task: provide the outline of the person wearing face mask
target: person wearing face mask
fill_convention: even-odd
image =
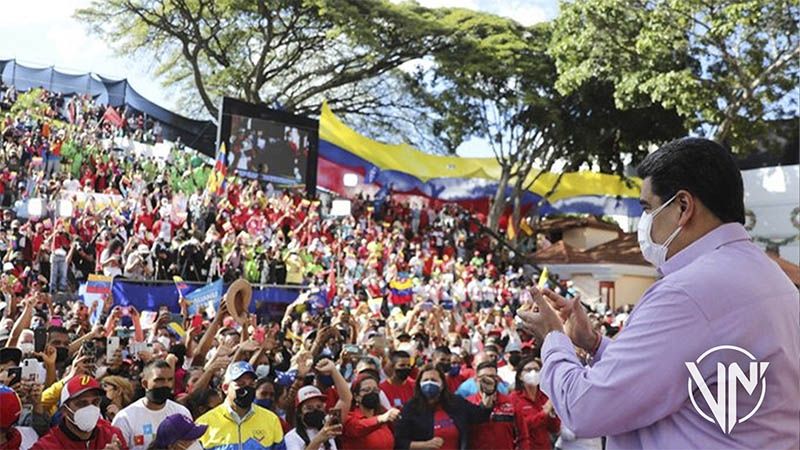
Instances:
[[[404,407],[394,429],[395,449],[430,449],[463,450],[468,449],[470,425],[488,422],[497,397],[497,393],[484,395],[479,405],[475,405],[460,397],[452,394],[446,387],[445,374],[437,366],[427,365],[420,369],[420,374],[416,381],[414,396]]]
[[[286,435],[286,450],[337,450],[334,438],[342,434],[342,423],[348,416],[352,401],[350,386],[330,359],[323,359],[314,367],[318,374],[331,376],[339,398],[332,409],[325,408],[327,397],[314,385],[305,386],[298,390],[296,401],[296,409],[295,428]],[[333,414],[329,415],[330,410],[338,410],[338,420]]]
[[[131,450],[145,450],[150,443],[155,439],[158,426],[166,417],[175,414],[182,414],[191,419],[191,415],[188,409],[171,399],[174,386],[174,372],[171,366],[165,360],[154,360],[145,366],[142,373],[141,383],[145,393],[145,397],[138,400],[124,408],[116,414],[112,424],[121,430],[127,444]]]
[[[520,448],[552,449],[550,433],[558,433],[560,428],[560,420],[556,415],[552,404],[544,393],[539,389],[541,364],[539,360],[531,355],[522,359],[518,364],[514,391],[510,396],[515,408],[516,413],[522,420],[520,427]]]
[[[476,376],[471,377],[462,383],[456,391],[455,394],[463,398],[467,398],[480,392],[480,386],[476,373]],[[484,362],[496,362],[496,357],[486,352],[481,352],[474,356],[473,362],[476,367]],[[510,393],[509,385],[504,380],[500,379],[498,386],[498,391],[500,394],[507,395]]]
[[[518,339],[513,339],[506,345],[505,352],[505,358],[506,364],[498,368],[498,374],[505,384],[513,385],[516,374],[515,369],[519,363],[522,357],[521,352],[521,344]]]
[[[800,414],[800,323],[800,293],[783,271],[751,239],[745,227],[744,189],[741,173],[731,153],[717,142],[699,138],[684,138],[666,144],[643,159],[637,171],[642,180],[640,202],[644,211],[638,225],[638,238],[642,256],[655,266],[661,278],[648,288],[614,340],[601,336],[592,326],[581,303],[547,290],[533,293],[538,312],[519,312],[523,327],[542,342],[542,390],[548,394],[564,423],[578,438],[608,436],[608,448],[800,448],[796,419]],[[739,411],[738,421],[708,420],[700,415],[692,389],[693,379],[724,384],[717,368],[742,364],[743,352],[753,364],[770,364],[757,385],[768,386],[759,398],[741,383],[727,384],[739,394],[729,396],[724,412]],[[593,356],[591,368],[585,367],[574,351],[576,346]]]
[[[401,408],[412,398],[414,390],[415,380],[410,377],[411,369],[410,356],[407,352],[398,350],[391,353],[390,358],[392,366],[392,376],[380,383],[380,388],[387,397],[391,405],[396,408]]]
[[[196,448],[200,448],[198,440],[206,431],[208,427],[205,425],[195,425],[191,419],[181,414],[174,414],[165,418],[158,426],[156,437],[154,441],[150,444],[147,450],[188,450]]]
[[[287,422],[283,419],[279,413],[277,399],[281,396],[282,390],[280,386],[267,377],[260,377],[256,382],[256,397],[253,403],[276,414],[280,421],[283,432],[288,433],[291,428]],[[256,368],[257,375],[260,369]]]
[[[209,426],[199,441],[205,450],[223,450],[233,447],[251,450],[285,450],[284,436],[279,419],[273,412],[254,404],[256,393],[256,373],[252,366],[244,361],[235,361],[228,366],[223,379],[222,390],[227,395],[223,403],[198,418],[195,423]]]
[[[340,440],[343,450],[359,450],[363,449],[380,450],[392,450],[394,446],[394,438],[391,426],[400,416],[400,412],[398,408],[384,409],[380,402],[380,389],[378,385],[378,380],[374,375],[364,374],[358,376],[352,385],[353,407],[344,424],[343,434]]]
[[[52,428],[32,446],[32,450],[128,450],[128,446],[120,430],[101,418],[100,404],[103,391],[98,381],[90,376],[82,375],[72,377],[61,390],[60,405],[61,418],[58,424]]]
[[[436,348],[433,353],[432,362],[434,366],[445,374],[446,378],[446,386],[450,393],[455,393],[459,387],[466,379],[460,372],[460,365],[456,364],[452,364],[452,354],[449,348],[445,346],[441,346]]]
[[[476,369],[476,375],[480,388],[478,393],[467,398],[468,401],[475,405],[480,404],[485,397],[495,395],[496,397],[489,421],[470,426],[470,432],[469,449],[480,450],[490,449],[497,450],[513,450],[517,448],[528,449],[524,446],[516,447],[515,443],[527,440],[521,434],[527,431],[525,427],[524,416],[517,413],[516,409],[511,397],[498,392],[500,380],[496,363],[492,361],[486,361],[479,364]]]

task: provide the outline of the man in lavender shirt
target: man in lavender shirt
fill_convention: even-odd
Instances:
[[[608,448],[684,449],[693,448],[715,448],[800,449],[800,293],[781,270],[753,243],[744,227],[743,184],[732,156],[723,147],[706,139],[688,138],[669,143],[647,157],[638,169],[643,181],[640,200],[645,212],[639,226],[639,243],[644,257],[656,266],[662,277],[645,292],[614,341],[594,331],[580,302],[566,299],[549,290],[534,292],[535,312],[520,312],[525,327],[543,340],[541,388],[548,395],[563,425],[580,437],[608,436]],[[591,368],[581,365],[573,345],[594,354]],[[745,388],[747,379],[758,382]],[[722,345],[730,347],[707,352]]]

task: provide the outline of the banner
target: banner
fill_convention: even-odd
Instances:
[[[112,286],[113,304],[124,306],[132,305],[140,311],[157,311],[161,305],[168,307],[171,312],[179,314],[180,310],[178,293],[173,283],[149,284],[145,282],[129,281],[116,278]],[[286,306],[294,301],[305,288],[301,287],[297,289],[278,287],[266,287],[262,288],[253,288],[253,297],[248,312],[255,313],[260,317],[266,316],[275,317],[279,320]],[[187,299],[193,292],[208,287],[194,284],[189,284],[184,294]],[[224,284],[223,291],[224,293],[228,286]]]
[[[221,299],[223,295],[223,283],[221,279],[195,290],[184,296],[189,304],[188,311],[191,315],[197,314],[200,310],[204,309],[209,303],[213,303],[214,310],[218,310]]]

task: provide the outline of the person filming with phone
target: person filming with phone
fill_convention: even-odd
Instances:
[[[286,435],[286,450],[337,450],[335,438],[341,435],[343,430],[343,418],[348,417],[352,399],[352,395],[347,382],[330,359],[321,359],[314,368],[318,376],[331,377],[339,398],[334,407],[329,410],[326,409],[326,402],[327,398],[316,386],[310,385],[300,388],[297,394],[295,428]]]

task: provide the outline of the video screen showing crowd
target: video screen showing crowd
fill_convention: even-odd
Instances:
[[[767,421],[740,423],[738,428],[761,427],[768,431],[725,434],[690,410],[683,362],[665,371],[661,359],[685,361],[686,335],[711,342],[704,314],[675,305],[697,305],[685,297],[664,307],[662,299],[688,295],[686,290],[670,290],[672,297],[652,297],[665,280],[656,284],[647,302],[633,309],[597,310],[581,302],[570,282],[531,276],[508,250],[491,245],[470,212],[450,205],[426,208],[392,198],[355,197],[348,217],[330,217],[327,203],[269,182],[230,177],[222,190],[206,188],[212,170],[187,151],[174,150],[166,161],[126,154],[106,144],[116,136],[132,139],[149,134],[133,119],[114,125],[103,120],[103,108],[89,97],[78,97],[80,116],[69,121],[58,111],[55,93],[45,91],[23,94],[0,86],[3,110],[0,182],[0,293],[0,450],[212,450],[601,449],[606,435],[621,448],[689,448],[696,441],[704,448],[763,447],[763,438],[790,449],[797,402],[778,402],[798,397],[798,351],[779,350],[796,342],[797,290],[749,240],[737,213],[719,220],[712,196],[708,208],[688,191],[667,195],[660,191],[665,169],[679,164],[689,176],[694,169],[684,161],[660,165],[658,158],[678,158],[692,145],[708,154],[707,177],[721,171],[733,181],[713,183],[741,207],[741,183],[720,146],[705,140],[677,141],[649,157],[646,197],[653,235],[645,248],[656,249],[667,281],[682,275],[667,246],[688,246],[713,255],[721,247],[735,255],[747,254],[748,269],[727,284],[742,283],[758,272],[765,291],[779,302],[754,309],[741,284],[725,298],[782,326],[764,335],[762,321],[739,323],[728,336],[765,336],[761,345],[777,356],[770,361]],[[309,140],[302,130],[250,118],[234,117],[229,165],[238,171],[293,180],[303,177]],[[249,290],[236,291],[195,310],[181,290],[184,283],[209,284],[219,281],[231,285],[281,285],[298,293],[278,316],[249,313]],[[174,306],[153,295],[138,307],[103,288],[103,280],[174,283],[180,298]],[[114,197],[114,203],[65,209],[58,206],[64,192]],[[35,197],[48,207],[34,215],[26,205]],[[101,288],[100,301],[86,302],[86,294]],[[30,108],[10,109],[23,96]],[[725,315],[718,300],[714,315]],[[709,287],[699,278],[691,286]]]
[[[285,184],[301,184],[306,180],[307,160],[309,155],[310,139],[307,131],[300,128],[289,126],[283,123],[238,115],[231,115],[230,151],[227,156],[228,173],[235,173],[245,177]]]

